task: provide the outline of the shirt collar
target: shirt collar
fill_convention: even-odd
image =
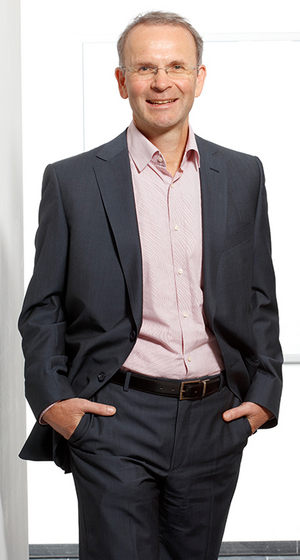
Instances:
[[[163,157],[155,146],[140,132],[132,121],[128,128],[127,135],[128,151],[138,170],[140,172],[149,164],[155,154],[159,154]],[[185,163],[189,161],[193,162],[197,170],[200,168],[200,157],[194,133],[190,125],[189,126],[189,133],[186,147],[181,164],[181,168],[184,168]]]

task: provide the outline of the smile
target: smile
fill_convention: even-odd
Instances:
[[[147,102],[153,105],[162,105],[174,103],[177,100],[175,99],[171,100],[158,100],[150,101],[152,100],[147,100]]]

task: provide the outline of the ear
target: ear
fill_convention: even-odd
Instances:
[[[125,81],[125,75],[123,72],[122,68],[119,67],[115,69],[115,76],[117,80],[118,84],[119,92],[121,96],[123,99],[127,99],[128,97],[127,89]]]
[[[197,78],[197,82],[195,92],[195,97],[199,97],[203,89],[204,84],[206,76],[206,67],[203,65],[201,65],[198,70]]]

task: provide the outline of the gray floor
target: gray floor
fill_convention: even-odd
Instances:
[[[229,556],[224,557],[220,556],[218,560],[299,560],[300,556],[296,555],[294,556],[241,556],[227,557]],[[52,556],[30,556],[30,560],[53,560],[55,557],[55,560],[78,560],[78,556],[70,556],[68,557],[64,556],[60,558]]]
[[[257,542],[224,542],[222,545],[219,560],[300,560],[300,541],[263,541]],[[78,545],[74,544],[62,544],[58,545],[48,544],[42,545],[29,545],[29,553],[30,551],[29,560],[78,560]]]

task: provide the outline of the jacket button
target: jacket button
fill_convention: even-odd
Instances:
[[[98,374],[98,381],[101,382],[105,379],[105,374],[104,372],[100,372],[102,373]]]
[[[136,340],[136,331],[132,330],[130,334],[130,341],[133,342]]]

